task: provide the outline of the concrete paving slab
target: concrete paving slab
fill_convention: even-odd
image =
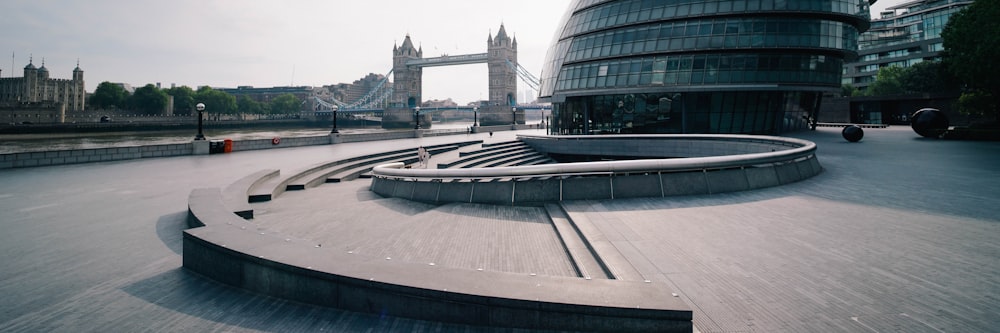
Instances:
[[[780,331],[877,331],[899,328],[915,331],[991,331],[1000,326],[1000,220],[995,209],[1000,206],[1000,143],[923,140],[908,128],[868,129],[862,143],[846,143],[836,127],[791,135],[816,142],[824,173],[799,183],[761,190],[704,196],[585,202],[587,218],[604,230],[617,230],[614,244],[631,261],[644,277],[671,287],[694,311],[695,328],[703,332]],[[20,332],[141,331],[431,331],[496,332],[489,328],[418,321],[302,305],[244,292],[202,278],[181,268],[180,247],[188,193],[196,187],[222,187],[265,167],[286,170],[398,144],[429,144],[474,138],[497,143],[513,139],[512,132],[496,132],[493,137],[481,134],[243,152],[232,154],[151,159],[0,171],[0,252],[0,295],[0,331]],[[331,205],[349,200],[376,206],[403,219],[424,214],[442,214],[436,208],[383,200],[364,194],[360,185],[354,193],[302,199],[302,205]],[[426,260],[425,253],[412,260]],[[387,234],[401,229],[385,228]]]

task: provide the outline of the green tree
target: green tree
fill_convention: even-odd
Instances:
[[[272,100],[270,104],[271,112],[276,114],[280,114],[295,113],[301,111],[302,100],[289,93],[285,93],[287,94],[282,94]]]
[[[163,91],[152,84],[148,84],[136,90],[129,99],[129,105],[137,112],[148,114],[157,114],[161,113],[165,110],[168,103],[168,95]]]
[[[1000,113],[1000,77],[1000,64],[995,60],[1000,53],[1000,19],[1000,1],[992,0],[977,0],[962,10],[952,15],[942,33],[943,42],[945,50],[943,58],[946,63],[946,67],[955,74],[970,91],[987,96],[993,99],[992,110],[982,110],[983,114],[991,114],[996,118]]]
[[[237,110],[236,98],[234,96],[224,92],[212,89],[206,86],[204,86],[198,89],[194,97],[195,103],[204,103],[206,112],[221,114],[234,114]]]
[[[871,96],[881,96],[894,95],[906,93],[906,91],[903,85],[903,76],[905,71],[902,67],[894,66],[879,68],[875,82],[868,86],[866,91],[866,95]]]
[[[974,116],[985,116],[992,110],[996,110],[995,100],[989,94],[982,92],[970,91],[962,94],[959,99],[957,105],[958,111],[961,113]]]
[[[245,96],[240,96],[237,100],[238,109],[240,113],[255,114],[260,114],[267,113],[265,109],[266,105],[258,102],[244,95]]]
[[[94,93],[90,98],[89,105],[99,109],[106,109],[125,108],[129,94],[121,85],[119,85],[104,81],[98,85]]]
[[[850,97],[858,94],[858,89],[852,85],[850,84],[844,84],[842,85],[841,96],[844,97]]]
[[[195,109],[195,104],[194,100],[195,92],[190,87],[184,86],[174,87],[166,90],[166,93],[174,98],[174,114],[192,114]]]
[[[915,93],[934,93],[957,92],[961,85],[955,77],[946,68],[943,62],[937,61],[924,61],[906,68],[901,77],[901,81],[904,89],[908,92]]]

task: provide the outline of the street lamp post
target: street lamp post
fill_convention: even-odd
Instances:
[[[338,107],[334,106],[332,109],[333,121],[333,127],[331,133],[339,133],[337,125],[337,115]]]
[[[550,123],[550,119],[549,115],[546,115],[545,118],[545,124],[544,124],[546,131],[546,135],[550,135],[550,129],[551,125]]]
[[[414,129],[417,130],[421,129],[420,128],[420,120],[419,116],[420,108],[421,107],[417,106],[415,108],[414,106],[415,125]]]
[[[196,105],[196,109],[198,113],[198,134],[196,135],[195,140],[205,140],[205,138],[203,134],[203,113],[205,109],[205,105],[202,103],[197,103]]]
[[[684,104],[681,99],[683,95],[679,93],[675,93],[670,99],[671,103],[671,111],[673,111],[673,104],[676,100],[676,102],[680,102],[681,106],[681,126],[682,134],[686,134],[686,109]]]
[[[512,107],[512,125],[516,125],[516,107]]]
[[[473,127],[478,127],[478,107],[475,107],[473,108],[474,112],[474,120]]]

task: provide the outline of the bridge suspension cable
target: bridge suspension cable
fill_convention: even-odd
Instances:
[[[515,71],[520,79],[532,89],[538,92],[540,88],[540,81],[537,77],[532,74],[525,68],[519,64],[515,64],[508,60],[507,59],[507,64]]]
[[[331,97],[331,101],[326,101],[314,95],[314,98],[317,103],[327,108],[337,107],[340,110],[351,110],[384,108],[385,102],[392,96],[393,88],[386,84],[394,71],[389,69],[389,72],[370,90],[363,96],[357,100],[349,104]]]

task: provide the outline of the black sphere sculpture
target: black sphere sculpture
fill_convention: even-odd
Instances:
[[[945,114],[939,110],[931,108],[924,108],[915,112],[911,119],[911,127],[916,133],[924,137],[931,138],[937,138],[946,132],[950,124],[949,120]]]
[[[842,135],[847,141],[852,142],[858,142],[863,138],[864,134],[863,129],[859,126],[855,125],[851,125],[846,127],[842,131]]]

